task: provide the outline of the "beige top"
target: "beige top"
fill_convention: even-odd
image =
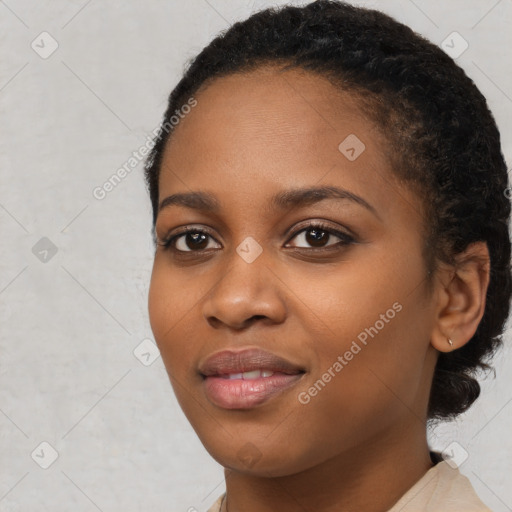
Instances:
[[[468,478],[460,473],[458,468],[454,469],[445,461],[441,461],[431,468],[398,500],[388,512],[492,512],[478,497]],[[222,494],[207,512],[221,512]]]

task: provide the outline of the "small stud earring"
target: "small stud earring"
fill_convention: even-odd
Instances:
[[[453,346],[453,341],[449,338],[448,339],[448,343],[451,345],[449,346]]]

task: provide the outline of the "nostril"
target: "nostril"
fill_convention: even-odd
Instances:
[[[266,315],[257,314],[259,315],[254,315],[240,322],[229,322],[230,327],[237,330],[243,330],[249,327],[255,322],[262,320],[269,320],[269,317]],[[205,317],[210,326],[216,329],[220,328],[224,324],[228,324],[228,321],[223,321],[219,318],[213,315],[211,316]]]

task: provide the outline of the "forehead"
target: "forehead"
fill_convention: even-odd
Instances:
[[[385,188],[398,187],[390,168],[386,151],[386,139],[376,125],[359,109],[356,96],[338,89],[324,77],[298,69],[281,70],[274,65],[248,72],[216,78],[195,94],[197,105],[181,119],[165,149],[160,178],[160,200],[171,193],[199,189],[207,189],[219,195],[231,194],[227,199],[248,205],[276,192],[294,187],[330,184],[342,186],[368,198],[369,202],[385,202],[382,192]],[[389,202],[394,199],[391,192]]]
[[[266,143],[270,152],[276,148],[281,152],[294,151],[299,148],[314,155],[319,138],[328,142],[336,140],[346,132],[359,134],[360,138],[381,136],[374,124],[361,113],[354,95],[335,87],[324,76],[293,68],[285,71],[278,67],[269,65],[246,73],[239,73],[215,79],[200,89],[196,95],[198,104],[174,131],[167,148],[170,151],[177,147],[186,137],[199,132],[203,135],[202,140],[195,140],[196,144],[209,143],[213,141],[218,149],[227,150],[230,142],[238,143],[237,149],[231,146],[231,150],[239,151],[257,144]]]

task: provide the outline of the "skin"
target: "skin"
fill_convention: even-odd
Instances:
[[[457,349],[472,337],[484,312],[489,275],[487,245],[475,243],[461,256],[458,268],[442,265],[434,276],[433,292],[427,293],[425,263],[421,255],[423,217],[421,200],[410,189],[398,183],[391,171],[385,138],[377,126],[362,114],[353,95],[338,90],[324,78],[301,70],[280,71],[273,65],[250,72],[218,78],[194,95],[198,103],[175,129],[165,151],[159,186],[159,200],[178,192],[204,191],[213,194],[222,206],[217,214],[173,204],[159,212],[155,229],[160,242],[186,224],[209,230],[207,249],[193,248],[182,236],[178,245],[186,254],[157,247],[148,299],[151,326],[179,403],[206,449],[225,469],[227,499],[222,510],[236,511],[350,511],[385,512],[432,466],[426,436],[426,412],[433,372],[439,352]],[[207,399],[198,370],[199,362],[220,349],[259,346],[307,369],[299,384],[250,410],[224,410]],[[328,199],[293,209],[273,210],[269,199],[276,193],[295,188],[325,185],[345,188],[371,204],[377,214],[350,200]],[[308,404],[301,404],[297,394],[310,388],[357,339],[358,334],[376,323],[396,301],[403,307]],[[329,249],[315,249],[304,231],[309,222],[323,220],[330,228],[353,234],[354,244],[336,245],[340,240],[334,233],[322,239]],[[355,161],[349,161],[337,147],[350,134],[355,134],[367,146]],[[248,264],[235,250],[250,235],[263,248],[259,258]]]

